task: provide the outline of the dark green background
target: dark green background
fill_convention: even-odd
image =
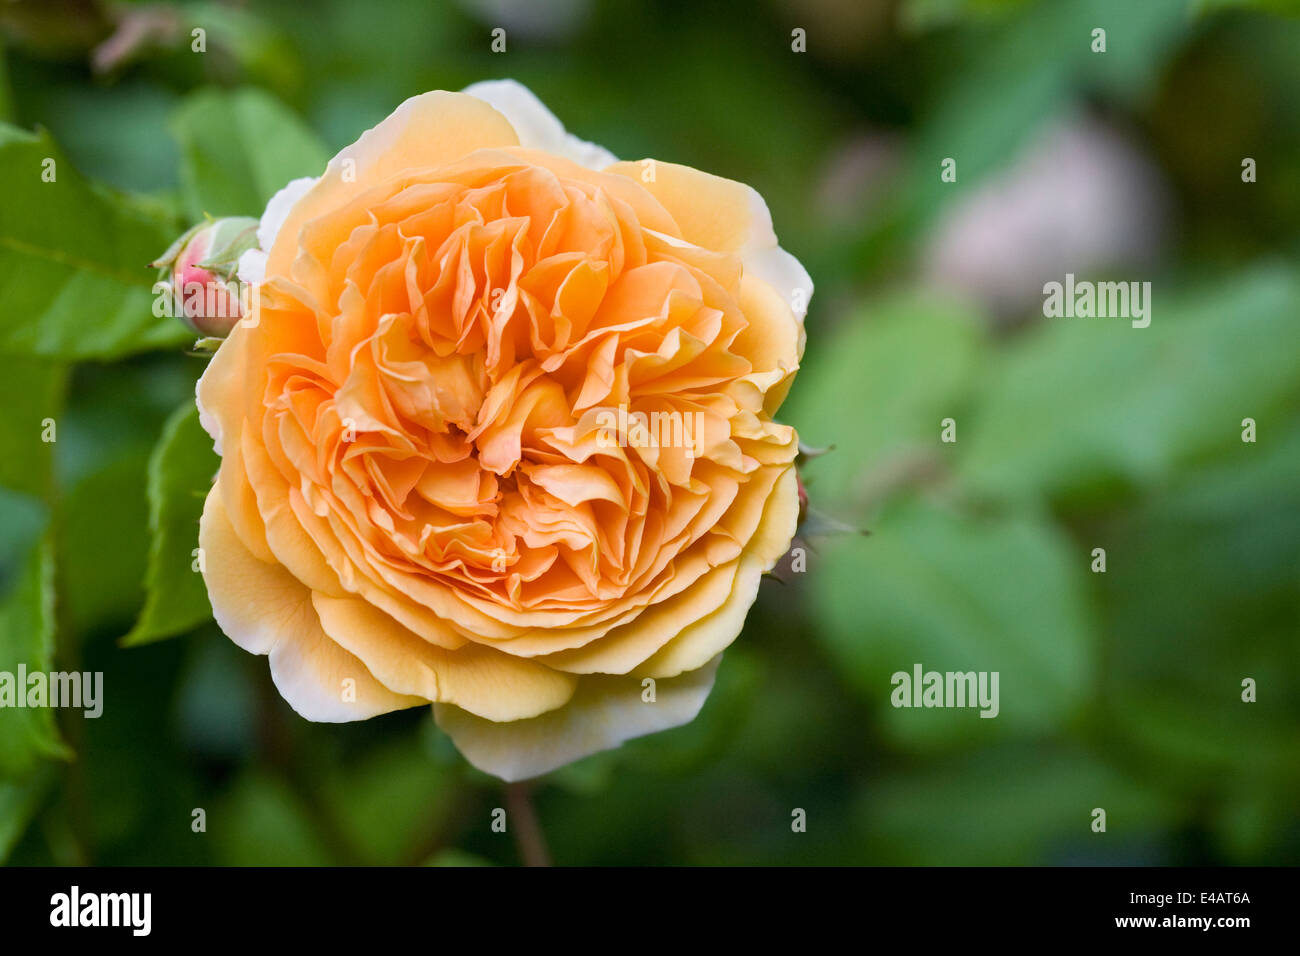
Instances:
[[[1290,3],[1219,0],[807,0],[758,4],[590,2],[540,36],[462,4],[392,0],[174,4],[172,21],[137,4],[0,3],[0,118],[44,138],[0,130],[0,670],[27,665],[105,672],[105,716],[0,711],[0,858],[15,864],[517,862],[513,837],[489,830],[503,788],[462,761],[423,708],[346,726],[305,723],[274,693],[264,660],[241,653],[212,626],[188,563],[201,483],[215,461],[185,408],[203,360],[186,354],[183,328],[151,317],[147,260],[200,214],[253,214],[289,176],[306,174],[413,93],[507,75],[528,84],[574,132],[624,157],[674,160],[753,184],[769,201],[780,238],[815,278],[805,362],[783,414],[810,444],[838,446],[804,470],[814,510],[873,533],[811,538],[806,572],[767,583],[697,722],[560,770],[537,783],[533,799],[557,863],[1106,864],[1297,863],[1300,854],[1300,30]],[[1024,152],[1067,116],[1091,117],[1148,159],[1167,204],[1155,256],[1079,262],[1080,275],[1153,282],[1153,323],[1139,331],[1120,319],[1042,319],[1039,275],[1012,280],[1010,307],[931,283],[935,230],[984,186],[1029,190]],[[933,669],[999,671],[1002,715],[891,709],[889,675],[919,662]],[[91,57],[124,14],[160,29],[100,72]],[[507,27],[508,52],[491,53],[489,30]],[[45,156],[58,158],[58,185],[39,180]],[[957,419],[958,442],[939,443],[939,421]],[[207,53],[190,52],[191,27],[207,29]],[[958,159],[958,182],[940,182],[942,158]],[[1107,549],[1107,573],[1089,572],[1094,547]],[[1258,182],[1241,182],[1242,158],[1257,160]],[[1088,48],[1096,26],[1107,29],[1107,53]],[[791,52],[793,28],[807,30],[807,53]],[[1240,441],[1244,417],[1256,419],[1258,442]],[[57,420],[57,442],[39,441],[44,418]],[[1258,682],[1258,702],[1240,701],[1245,677]],[[192,809],[206,810],[207,833],[191,832]],[[807,811],[807,833],[791,832],[793,809]],[[1095,807],[1107,810],[1106,833],[1090,830]]]

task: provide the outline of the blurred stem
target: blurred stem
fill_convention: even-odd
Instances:
[[[943,459],[930,449],[907,448],[887,458],[864,476],[854,490],[853,504],[864,511],[879,507],[883,502],[901,490],[922,487],[936,483],[945,476],[945,465]]]
[[[505,793],[510,830],[514,835],[520,856],[525,866],[536,867],[546,867],[552,865],[543,832],[531,798],[531,787],[526,783],[517,782],[506,784]]]

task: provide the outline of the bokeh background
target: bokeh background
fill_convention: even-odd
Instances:
[[[180,325],[152,317],[148,260],[200,214],[254,214],[285,179],[308,173],[413,93],[509,75],[531,86],[573,131],[625,157],[678,161],[753,184],[768,199],[782,241],[815,278],[805,363],[783,413],[810,445],[836,447],[803,468],[814,511],[803,573],[783,562],[724,661],[714,693],[695,723],[588,759],[537,781],[532,800],[558,864],[1229,864],[1300,863],[1300,28],[1293,3],[1220,0],[768,0],[762,3],[410,0],[156,4],[0,1],[0,120],[0,150],[0,668],[103,670],[105,715],[0,710],[0,857],[12,864],[516,864],[514,836],[489,829],[503,787],[463,762],[423,709],[344,726],[305,723],[273,691],[265,660],[241,653],[212,625],[188,567],[199,483],[215,462],[183,411],[203,364]],[[889,675],[913,667],[1000,672],[1001,714],[891,708]],[[1152,321],[1042,318],[1042,283],[1077,277],[1152,282]],[[39,180],[44,156],[58,157],[58,186]],[[958,441],[940,443],[940,420],[952,417]],[[506,29],[507,52],[489,49],[495,27]],[[46,417],[57,423],[57,442],[38,440]],[[957,182],[941,181],[943,159],[956,159]],[[1256,421],[1257,442],[1242,442],[1242,419]],[[1106,573],[1093,573],[1093,548],[1106,549]],[[206,53],[191,51],[193,28],[205,29]],[[1106,53],[1092,52],[1095,27],[1106,29]],[[1242,702],[1243,679],[1256,681],[1257,702]],[[205,809],[206,833],[192,832],[193,809]],[[872,533],[823,533],[843,523]]]

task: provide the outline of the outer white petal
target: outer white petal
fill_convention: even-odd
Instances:
[[[434,704],[434,715],[440,727],[451,737],[458,750],[477,768],[510,782],[538,776],[592,754],[618,746],[626,740],[685,724],[695,718],[712,688],[721,654],[699,669],[673,678],[656,680],[655,702],[643,702],[641,678],[630,676],[583,676],[570,703],[558,709],[527,720],[497,723],[477,717],[451,705]]]
[[[749,238],[739,250],[746,271],[773,286],[791,308],[797,318],[802,322],[807,312],[813,291],[813,284],[810,276],[798,260],[779,246],[773,226],[769,207],[758,191],[746,185],[749,196],[751,223]]]
[[[221,425],[219,419],[204,406],[200,393],[202,385],[202,376],[195,382],[196,404],[199,414],[200,425],[213,440],[215,453],[219,456],[223,456],[223,445]]]
[[[802,323],[806,315],[813,292],[813,281],[798,259],[780,247],[770,247],[762,250],[753,250],[742,253],[742,261],[747,272],[765,281],[777,291],[791,308],[798,320]]]
[[[571,160],[591,169],[601,170],[617,161],[617,157],[604,148],[567,133],[563,125],[554,115],[528,88],[513,80],[480,81],[467,87],[462,92],[488,103],[510,122],[519,138],[521,146],[545,151]]]
[[[268,253],[277,236],[293,207],[318,181],[314,176],[292,180],[271,197],[261,217],[257,231],[258,246],[247,251],[240,257],[237,270],[238,279],[243,283],[256,284],[262,282],[265,275]]]
[[[255,248],[248,250],[242,254],[238,262],[237,273],[238,278],[241,282],[249,284],[256,284],[263,281],[265,274],[267,259],[267,253],[261,249]]]
[[[257,232],[258,246],[263,252],[268,252],[293,207],[318,182],[318,177],[304,177],[291,181],[271,197],[261,218]]]

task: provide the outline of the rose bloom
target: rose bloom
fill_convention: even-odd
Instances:
[[[253,308],[221,345],[198,385],[198,407],[223,461],[200,522],[204,575],[217,623],[245,651],[268,655],[275,686],[299,715],[314,721],[349,721],[432,702],[437,722],[471,763],[506,780],[526,779],[631,738],[691,721],[711,688],[722,652],[738,635],[761,579],[789,547],[799,512],[795,431],[772,420],[799,365],[810,280],[798,262],[779,248],[763,199],[745,185],[667,162],[624,162],[571,136],[529,91],[511,81],[413,97],[331,161],[320,179],[294,181],[271,200],[239,276],[258,285]]]

